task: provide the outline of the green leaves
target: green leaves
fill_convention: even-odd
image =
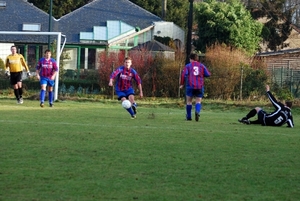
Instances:
[[[205,52],[206,47],[209,47],[217,42],[241,48],[245,50],[250,54],[254,53],[258,48],[259,43],[261,39],[260,37],[262,26],[261,24],[252,19],[250,14],[239,1],[233,0],[226,2],[218,2],[214,0],[208,0],[198,5],[195,10],[196,18],[198,25],[198,31],[199,40],[195,43],[199,51]]]

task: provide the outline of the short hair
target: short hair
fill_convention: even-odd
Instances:
[[[197,61],[198,61],[198,55],[196,53],[192,53],[191,55],[190,53],[190,59]]]
[[[14,45],[12,46],[11,47],[11,48],[15,47],[16,49],[18,48]]]
[[[132,60],[132,58],[130,57],[125,57],[124,61],[129,60],[133,61]]]
[[[48,52],[52,53],[51,52],[51,50],[49,49],[47,49],[43,52],[46,54]]]
[[[292,106],[292,101],[286,101],[285,103],[287,107],[291,108]]]

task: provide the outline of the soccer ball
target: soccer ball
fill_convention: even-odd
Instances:
[[[131,106],[131,102],[128,100],[124,100],[122,103],[122,107],[126,109],[129,109]]]

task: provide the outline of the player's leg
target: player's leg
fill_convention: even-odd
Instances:
[[[238,121],[242,123],[248,124],[252,123],[248,120],[251,118],[255,116],[261,109],[262,108],[257,107],[249,111],[249,113],[244,117],[238,120]]]
[[[20,79],[18,79],[18,74],[14,72],[12,72],[10,76],[10,80],[11,84],[12,85],[14,90],[14,94],[17,100],[17,103],[20,104],[20,98],[18,86],[18,83]]]
[[[190,121],[191,120],[192,120],[191,114],[192,108],[193,91],[193,89],[186,88],[186,120]]]
[[[121,101],[121,105],[123,101],[126,100],[127,100],[127,96],[125,92],[123,91],[117,91],[116,89],[116,93],[118,97],[118,101],[119,100]],[[130,114],[132,119],[136,118],[136,117],[131,107],[127,109],[126,109],[129,114]]]
[[[128,95],[128,100],[130,101],[132,105],[132,109],[135,115],[137,112],[137,103],[135,102],[134,95],[134,91],[131,87],[131,89],[128,89],[126,93],[127,97]]]
[[[49,78],[47,85],[48,85],[48,91],[49,105],[51,107],[53,107],[53,101],[54,97],[53,96],[53,92],[54,80],[50,80]]]
[[[44,107],[44,102],[46,94],[47,80],[48,79],[44,77],[40,77],[40,83],[41,87],[40,94],[40,106],[43,107]]]
[[[201,109],[202,109],[202,100],[204,92],[204,87],[200,90],[194,90],[194,96],[196,97],[195,110],[195,120],[198,121],[199,121]]]
[[[23,96],[22,98],[23,93],[22,80],[22,72],[18,72],[17,74],[17,78],[18,82],[17,80],[17,85],[19,96],[19,103],[22,104],[23,104]]]

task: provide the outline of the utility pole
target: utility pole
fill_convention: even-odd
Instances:
[[[166,20],[167,6],[167,0],[162,0],[162,19],[165,20]]]
[[[193,4],[194,0],[189,0],[189,7],[188,24],[187,40],[186,47],[186,64],[189,63],[189,56],[191,52],[192,46],[192,33],[193,17]]]
[[[51,32],[52,30],[52,10],[53,0],[50,0],[49,16],[49,24],[48,31]],[[50,40],[50,34],[48,37],[48,48],[49,50],[51,45]]]

